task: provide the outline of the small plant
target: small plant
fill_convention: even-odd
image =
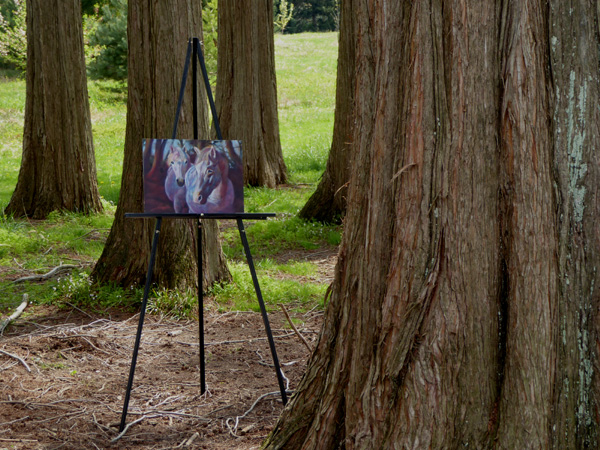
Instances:
[[[275,27],[275,31],[283,33],[287,25],[291,19],[293,13],[294,7],[293,3],[289,2],[289,3],[285,0],[281,0],[279,4],[279,12],[276,16],[274,23]]]
[[[142,290],[138,287],[123,288],[112,284],[99,285],[95,285],[89,277],[88,273],[84,271],[75,272],[66,277],[59,279],[58,284],[53,288],[54,294],[53,303],[79,307],[90,310],[105,310],[111,308],[117,307],[126,309],[139,306],[142,296]]]
[[[197,314],[198,308],[198,300],[196,292],[189,291],[183,292],[172,290],[159,289],[152,292],[152,296],[148,300],[148,304],[147,311],[151,313],[157,313],[161,312],[176,318],[192,318]]]

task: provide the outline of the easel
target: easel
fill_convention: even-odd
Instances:
[[[202,395],[206,392],[205,369],[204,332],[202,274],[202,219],[235,219],[237,224],[262,316],[270,348],[283,403],[287,403],[286,391],[265,306],[258,281],[242,219],[263,220],[276,215],[272,213],[199,214],[176,214],[126,213],[126,218],[156,218],[156,225],[153,240],[136,337],[120,425],[120,432],[124,430],[139,348],[151,282],[162,221],[163,217],[182,219],[194,219],[198,220],[197,236],[199,323],[200,366],[201,388]],[[176,131],[183,100],[186,82],[189,69],[190,57],[192,55],[193,127],[194,139],[198,139],[197,82],[197,62],[199,60],[212,114],[217,137],[222,140],[221,132],[204,60],[202,53],[199,49],[200,43],[198,38],[193,38],[188,41],[186,59],[175,118],[172,139],[176,139]]]

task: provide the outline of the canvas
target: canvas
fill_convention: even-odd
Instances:
[[[144,139],[142,145],[144,181],[144,212],[158,214],[174,213],[183,214],[211,214],[240,213],[244,212],[242,150],[241,141],[214,140]]]

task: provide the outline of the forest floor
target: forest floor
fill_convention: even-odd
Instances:
[[[228,449],[258,449],[274,425],[283,407],[264,327],[260,312],[220,312],[208,299],[205,308],[206,394],[200,394],[198,321],[179,320],[157,315],[146,315],[129,408],[125,433],[118,433],[139,315],[115,310],[101,316],[77,309],[34,305],[6,329],[0,339],[0,449]],[[306,345],[290,326],[282,311],[271,311],[269,317],[279,359],[291,392],[296,388],[303,374],[310,353]],[[293,305],[287,305],[294,323],[311,348],[315,347],[323,316],[323,311],[291,312]],[[333,248],[325,255],[319,251],[319,272],[325,281],[331,281],[336,255]]]

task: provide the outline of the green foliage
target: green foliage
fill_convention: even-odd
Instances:
[[[91,280],[87,271],[75,271],[69,275],[58,279],[56,284],[53,288],[54,294],[52,298],[47,298],[46,301],[55,304],[62,305],[75,306],[85,309],[95,311],[102,311],[111,308],[130,308],[137,307],[142,299],[143,293],[142,289],[138,287],[131,287],[127,289],[111,284],[101,285],[94,285]]]
[[[289,3],[285,0],[280,0],[278,9],[278,13],[276,13],[274,23],[276,33],[277,32],[284,33],[285,29],[287,25],[291,19],[293,14],[294,7],[293,3]]]
[[[12,8],[8,5],[4,5],[0,13],[0,64],[7,65],[17,68],[19,70],[24,71],[26,67],[27,46],[26,25],[26,0],[11,0]],[[4,14],[8,15],[5,18]]]
[[[110,0],[81,0],[82,12],[83,15],[92,15],[97,14],[99,9],[103,6],[109,3]]]
[[[218,20],[218,0],[204,0],[203,3],[202,17],[203,25],[203,53],[207,70],[212,88],[214,90],[216,84],[217,66]]]
[[[286,30],[289,33],[320,32],[337,30],[339,26],[339,0],[294,0],[294,15],[290,19],[289,23]],[[275,0],[274,4],[275,15],[280,14],[282,9],[281,5],[285,0]]]
[[[198,307],[198,301],[197,292],[189,290],[184,292],[172,290],[158,289],[154,289],[149,297],[147,309],[149,313],[163,313],[175,318],[192,318],[197,317]]]
[[[86,23],[86,28],[89,32],[88,45],[91,49],[86,50],[87,55],[92,58],[88,65],[89,76],[96,79],[106,79],[123,80],[127,78],[127,0],[109,0],[107,4],[102,6],[100,15],[98,19],[97,26],[91,23]],[[91,18],[87,22],[95,20]]]

